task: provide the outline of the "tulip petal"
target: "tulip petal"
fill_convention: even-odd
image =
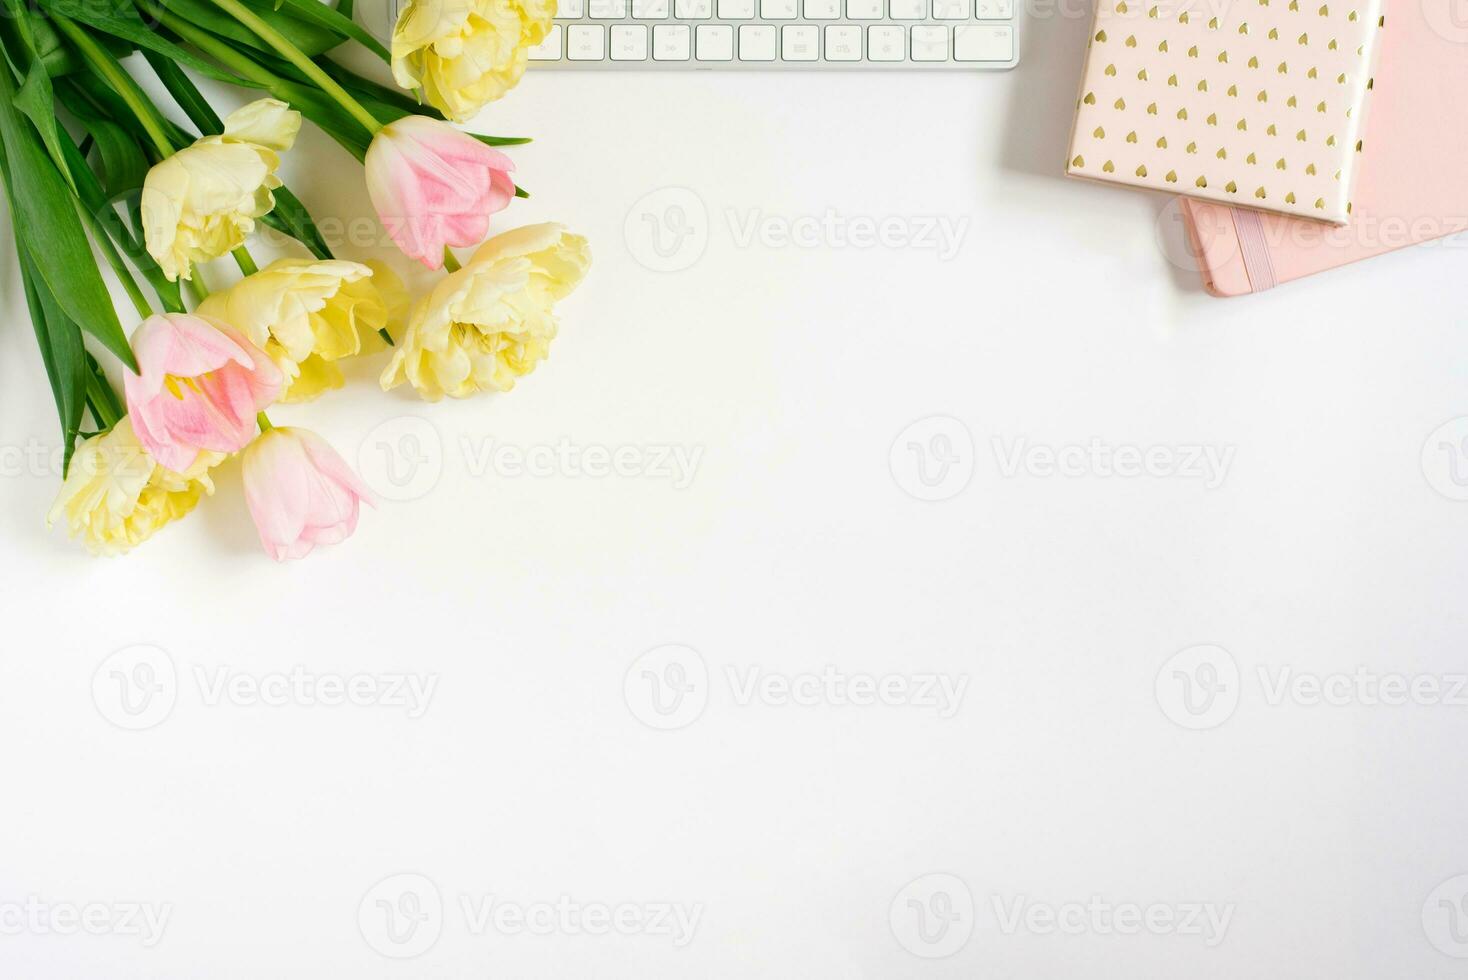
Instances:
[[[435,269],[441,268],[443,247],[463,247],[478,243],[487,233],[491,215],[507,207],[514,195],[513,164],[506,155],[457,130],[449,124],[419,116],[407,116],[382,128],[368,148],[365,164],[369,196],[389,234],[404,253]]]

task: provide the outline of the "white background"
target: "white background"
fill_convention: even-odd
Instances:
[[[325,434],[388,496],[349,542],[284,567],[263,557],[245,512],[234,462],[197,513],[122,560],[94,560],[42,520],[59,481],[18,460],[20,447],[56,445],[55,422],[11,257],[0,264],[9,328],[0,333],[1,597],[9,629],[0,664],[0,973],[8,977],[590,977],[1443,978],[1463,975],[1466,881],[1465,706],[1271,698],[1275,678],[1368,671],[1449,682],[1464,669],[1467,504],[1449,498],[1467,424],[1433,433],[1468,412],[1462,253],[1420,248],[1250,298],[1216,301],[1167,256],[1181,254],[1165,200],[1060,177],[1087,20],[1052,16],[1029,22],[1020,69],[1009,75],[533,74],[478,127],[538,139],[513,154],[533,199],[515,203],[499,226],[562,219],[593,241],[595,269],[564,313],[553,356],[510,395],[434,405],[375,388],[379,361],[359,367],[347,392],[273,414]],[[822,673],[941,676],[967,687],[955,713],[924,705],[741,702],[736,677]],[[691,943],[660,933],[591,935],[558,918],[548,935],[475,927],[463,904],[557,902],[699,910]],[[298,668],[320,677],[430,675],[436,685],[427,709],[210,698],[217,677],[263,678]],[[965,228],[957,254],[820,239],[814,248],[740,237],[751,219],[773,228],[824,215]],[[367,215],[358,166],[316,132],[306,133],[284,173],[320,218]],[[1221,483],[1181,470],[1125,478],[1084,459],[1080,476],[1046,471],[1042,450],[1091,445],[1229,453]],[[636,447],[650,468],[636,476],[515,475],[484,464],[485,440],[517,447]],[[170,910],[163,936],[56,934],[16,916],[30,900],[47,908],[136,902]],[[640,656],[670,643],[691,647],[693,720],[658,731]],[[1230,910],[1227,931],[1119,931],[1075,904]],[[115,697],[142,644],[163,668],[152,727],[126,731]],[[658,273],[650,231],[692,200],[681,270]],[[429,903],[415,940],[395,947],[383,916],[409,884]],[[701,454],[686,487],[650,466],[658,446]],[[1212,665],[1227,688],[1214,702],[1185,701],[1182,679]],[[1069,932],[1044,929],[1044,910],[1071,915]],[[342,247],[346,257],[391,256],[390,249]],[[1016,901],[1040,911],[1006,926]],[[1043,447],[1014,469],[1007,453]]]

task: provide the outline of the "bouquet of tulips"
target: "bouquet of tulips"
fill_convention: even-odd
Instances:
[[[231,454],[241,453],[245,499],[267,553],[281,561],[350,536],[369,492],[336,450],[310,430],[273,426],[265,411],[277,402],[305,402],[345,384],[339,361],[390,349],[381,386],[410,385],[427,400],[508,390],[544,358],[558,329],[553,306],[579,283],[590,263],[586,240],[550,223],[488,235],[491,217],[522,195],[502,146],[525,141],[466,133],[455,127],[514,86],[525,69],[527,50],[549,32],[555,0],[410,0],[394,27],[390,50],[356,24],[345,0],[38,0],[1,0],[0,171],[8,197],[26,302],[59,416],[64,447],[63,484],[51,513],[95,553],[120,554],[187,513],[214,488],[210,472]],[[368,195],[388,236],[404,253],[442,276],[414,302],[389,268],[335,256],[303,203],[276,176],[305,117],[362,162]],[[221,118],[195,85],[198,76],[256,90],[258,99]],[[258,267],[247,246],[261,224],[285,236],[301,254]],[[395,87],[352,72],[335,55],[350,45],[364,47],[390,66]],[[229,255],[244,278],[212,293],[205,287],[202,264]],[[151,74],[173,104],[159,105],[138,81]],[[133,307],[120,319],[108,281],[118,283]],[[476,247],[462,263],[452,249]]]

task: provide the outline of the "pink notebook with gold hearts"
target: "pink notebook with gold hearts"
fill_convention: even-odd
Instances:
[[[1358,162],[1357,147],[1379,39],[1382,0],[1099,0],[1067,162],[1069,175],[1345,224]]]
[[[1339,228],[1195,200],[1183,200],[1183,210],[1209,291],[1224,297],[1250,293],[1407,246],[1443,238],[1468,229],[1468,20],[1455,15],[1455,0],[1403,0],[1388,12],[1359,164],[1360,172],[1348,226]]]

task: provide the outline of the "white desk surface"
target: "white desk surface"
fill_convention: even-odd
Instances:
[[[512,395],[436,405],[376,390],[374,362],[346,392],[275,416],[321,431],[392,494],[348,543],[280,568],[257,550],[233,464],[198,513],[124,560],[94,561],[41,523],[57,481],[17,460],[17,447],[55,444],[54,419],[9,255],[0,265],[11,328],[0,333],[1,597],[10,628],[1,663],[0,974],[19,977],[582,977],[1443,978],[1462,975],[1468,864],[1464,667],[1467,504],[1450,499],[1463,427],[1433,431],[1468,412],[1465,259],[1458,248],[1419,248],[1247,299],[1213,300],[1159,247],[1160,198],[1068,181],[1059,175],[1087,21],[1052,17],[1029,23],[1021,68],[1008,76],[534,74],[480,126],[538,138],[514,156],[532,193],[501,225],[561,219],[592,238],[595,272],[568,303],[552,357]],[[344,683],[361,674],[385,699],[396,675],[428,675],[436,686],[421,718],[388,704],[258,703],[246,687],[295,670]],[[354,164],[309,132],[285,172],[320,218],[369,213]],[[654,730],[644,652],[672,643],[698,651],[678,729]],[[124,731],[113,685],[140,643],[166,652],[152,727]],[[593,477],[558,459],[538,476],[513,472],[513,452],[543,461],[563,443],[577,451],[627,448],[624,475]],[[671,203],[708,235],[658,273],[643,213],[676,223]],[[869,683],[920,701],[921,674],[967,686],[950,717],[938,705],[849,703]],[[823,224],[828,212],[845,222],[897,218],[887,244],[859,249]],[[898,238],[942,221],[967,231],[949,257]],[[59,935],[43,923],[92,904],[103,935]],[[1177,672],[1219,667],[1217,698],[1186,701]],[[128,902],[169,913],[161,935],[124,922]],[[411,450],[422,466],[390,484],[383,447]],[[1381,677],[1418,688],[1405,705],[1371,703]],[[1126,477],[1105,469],[1154,446],[1153,473]],[[813,246],[780,246],[780,230],[822,221]],[[674,450],[699,455],[690,481],[657,462]],[[410,938],[402,895],[416,889],[422,914]],[[781,703],[782,677],[817,704]],[[809,687],[828,668],[856,688]]]

